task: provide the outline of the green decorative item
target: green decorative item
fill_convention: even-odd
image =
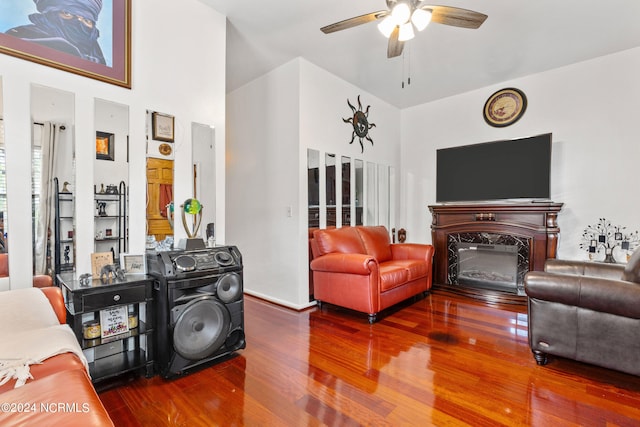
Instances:
[[[167,212],[167,219],[172,229],[174,228],[174,205],[173,201],[164,206]]]
[[[181,205],[182,211],[182,220],[185,231],[189,239],[194,238],[197,234],[201,223],[202,217],[202,205],[197,199],[193,198],[189,198]],[[187,214],[192,215],[195,217],[193,228],[193,233],[187,224],[186,217]]]

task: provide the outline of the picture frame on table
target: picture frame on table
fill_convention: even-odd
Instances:
[[[147,274],[146,258],[144,254],[120,254],[120,261],[121,267],[125,272],[127,274]]]
[[[101,252],[97,253],[91,253],[91,258],[92,278],[100,278],[101,271],[103,267],[113,264],[113,256],[112,252]]]
[[[43,9],[39,11],[36,2],[20,0],[3,0],[3,12],[0,17],[0,52],[12,56],[79,75],[130,89],[131,85],[131,0],[113,0],[106,2],[94,2],[88,5],[81,22],[88,28],[95,31],[88,31],[91,35],[80,43],[62,36],[50,26],[38,23],[45,20],[31,20],[29,15],[42,16]],[[64,9],[65,2],[61,2],[59,15],[73,16]]]

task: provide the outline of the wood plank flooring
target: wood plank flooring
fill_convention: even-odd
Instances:
[[[424,299],[410,302],[383,317],[378,323],[369,326],[365,315],[328,305],[297,312],[251,297],[245,297],[245,325],[247,345],[237,356],[184,377],[172,380],[137,378],[127,384],[99,393],[116,426],[456,426],[640,426],[640,378],[563,359],[553,359],[545,368],[536,365],[527,344],[527,315],[525,306],[492,306],[480,301],[442,291],[435,291]]]

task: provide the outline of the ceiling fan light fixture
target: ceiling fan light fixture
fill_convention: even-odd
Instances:
[[[389,38],[391,34],[397,25],[395,19],[390,15],[389,15],[383,19],[377,26],[380,32],[387,38]]]
[[[413,26],[410,22],[406,22],[400,26],[398,38],[399,41],[407,41],[413,39],[415,35],[414,33]]]
[[[425,29],[431,21],[432,13],[428,11],[421,9],[416,9],[411,16],[411,21],[418,31],[421,31]]]
[[[391,14],[395,20],[398,25],[402,25],[408,22],[410,18],[411,14],[411,10],[408,4],[403,2],[401,2],[393,7]]]

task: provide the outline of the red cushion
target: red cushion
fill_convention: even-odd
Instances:
[[[385,226],[361,226],[356,228],[362,239],[367,254],[372,255],[379,263],[384,262],[392,259],[389,234]]]
[[[423,277],[427,276],[429,267],[427,261],[421,260],[394,260],[392,265],[405,268],[408,273],[408,280],[412,280]]]
[[[113,423],[95,391],[90,380],[85,371],[79,370],[73,370],[56,373],[32,382],[28,383],[21,387],[4,392],[0,397],[1,403],[20,405],[30,405],[28,410],[12,412],[0,411],[0,423],[3,427],[16,426],[83,426],[113,426]]]
[[[319,255],[323,255],[329,253],[341,253],[366,254],[365,248],[359,234],[354,227],[342,227],[344,228],[332,229],[322,229],[314,231],[314,238],[316,242]]]
[[[380,288],[382,292],[386,291],[405,284],[408,280],[408,271],[404,267],[395,265],[395,263],[388,263],[380,265]]]

